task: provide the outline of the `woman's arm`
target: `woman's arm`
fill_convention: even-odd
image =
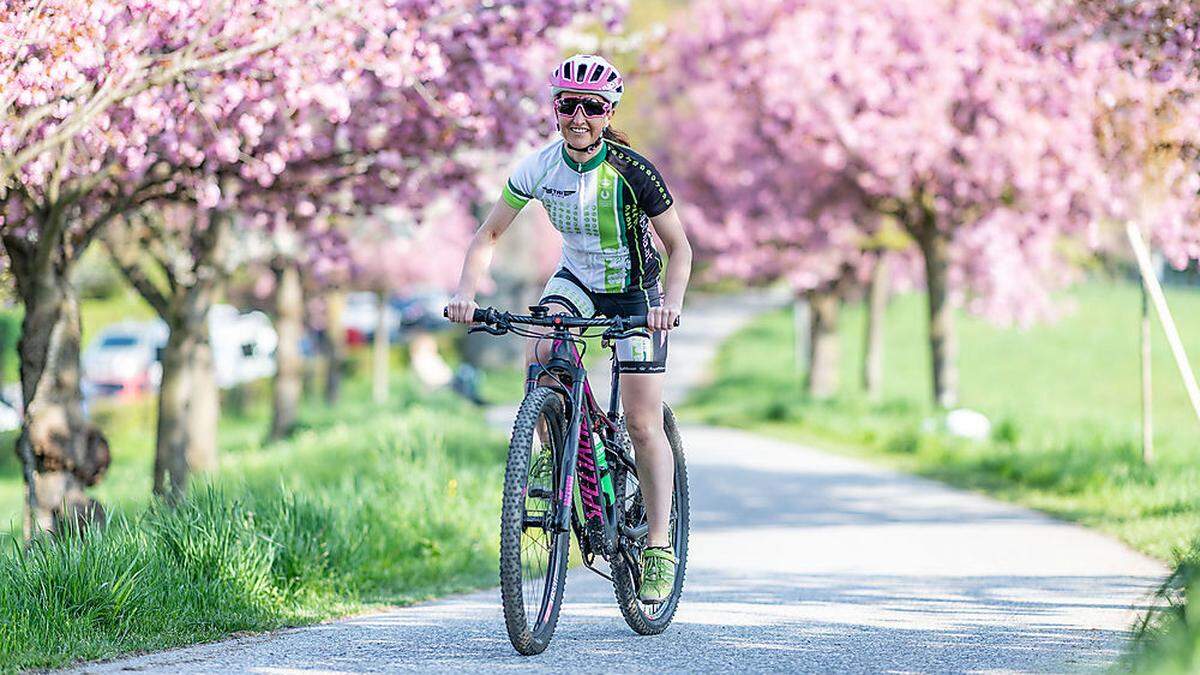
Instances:
[[[495,204],[480,228],[475,234],[468,248],[457,288],[448,305],[448,314],[451,321],[469,324],[472,320],[474,310],[478,307],[475,297],[480,279],[490,266],[495,247],[500,237],[512,223],[519,211],[500,199]]]
[[[674,205],[660,215],[650,218],[655,232],[663,243],[668,259],[666,268],[665,295],[662,307],[650,309],[648,313],[648,327],[652,330],[670,330],[681,313],[683,301],[691,271],[692,257],[692,250]]]

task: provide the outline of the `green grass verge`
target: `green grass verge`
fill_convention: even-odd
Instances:
[[[369,403],[367,382],[351,381],[342,404],[332,410],[312,401],[302,411],[303,428],[288,442],[262,444],[267,412],[263,404],[223,417],[221,469],[210,481],[195,484],[186,503],[171,511],[149,502],[150,438],[110,428],[116,457],[112,473],[98,492],[117,515],[107,529],[22,548],[16,540],[0,556],[0,668],[9,669],[45,668],[215,639],[237,631],[256,631],[309,623],[379,604],[402,603],[495,583],[499,494],[502,482],[503,440],[485,426],[479,414],[449,395],[423,395],[406,383],[393,390],[394,405],[381,407]]]

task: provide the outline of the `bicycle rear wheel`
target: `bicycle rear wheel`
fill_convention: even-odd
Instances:
[[[507,632],[515,650],[524,655],[538,654],[546,649],[556,627],[565,583],[569,545],[569,532],[554,532],[552,526],[559,464],[563,455],[567,424],[560,395],[549,388],[539,387],[526,396],[516,417],[510,442],[503,495],[500,550],[500,572],[501,594]]]
[[[625,468],[623,464],[617,467],[614,476],[618,510],[618,521],[628,528],[643,533],[635,540],[624,540],[612,567],[615,596],[620,610],[628,625],[640,635],[653,635],[661,633],[672,623],[682,593],[687,561],[689,526],[689,499],[686,467],[682,444],[673,411],[664,403],[664,429],[674,458],[675,468],[669,531],[673,551],[678,561],[675,581],[671,594],[665,602],[657,604],[642,603],[638,597],[641,555],[646,543],[646,511],[636,473]],[[621,440],[629,446],[628,435]]]

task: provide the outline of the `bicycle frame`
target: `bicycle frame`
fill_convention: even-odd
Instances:
[[[570,414],[562,462],[557,466],[560,491],[556,496],[551,527],[558,532],[569,530],[572,516],[582,514],[582,521],[576,533],[582,549],[590,553],[591,546],[598,546],[601,554],[612,555],[618,551],[618,542],[621,535],[636,536],[636,532],[619,532],[617,520],[616,504],[605,499],[603,487],[606,465],[613,461],[622,462],[629,470],[635,470],[627,449],[611,440],[618,438],[619,422],[620,374],[614,358],[612,368],[609,408],[605,412],[599,405],[594,395],[574,337],[564,328],[557,328],[547,339],[552,340],[551,354],[545,364],[535,363],[530,366],[526,382],[526,393],[532,390],[545,376],[550,382],[549,386],[564,396]],[[592,439],[594,432],[610,441],[606,445],[607,462],[599,462]],[[578,482],[579,510],[571,508]],[[606,476],[611,479],[613,471],[609,469]]]

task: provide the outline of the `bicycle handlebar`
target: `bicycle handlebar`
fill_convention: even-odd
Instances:
[[[489,326],[511,324],[520,324],[543,327],[564,328],[612,327],[620,331],[647,327],[647,319],[646,315],[608,318],[603,317],[585,318],[559,314],[541,316],[506,313],[490,307],[475,309],[472,318],[473,322]],[[444,308],[443,316],[448,318],[448,308]],[[678,326],[680,321],[677,315],[673,325]]]

